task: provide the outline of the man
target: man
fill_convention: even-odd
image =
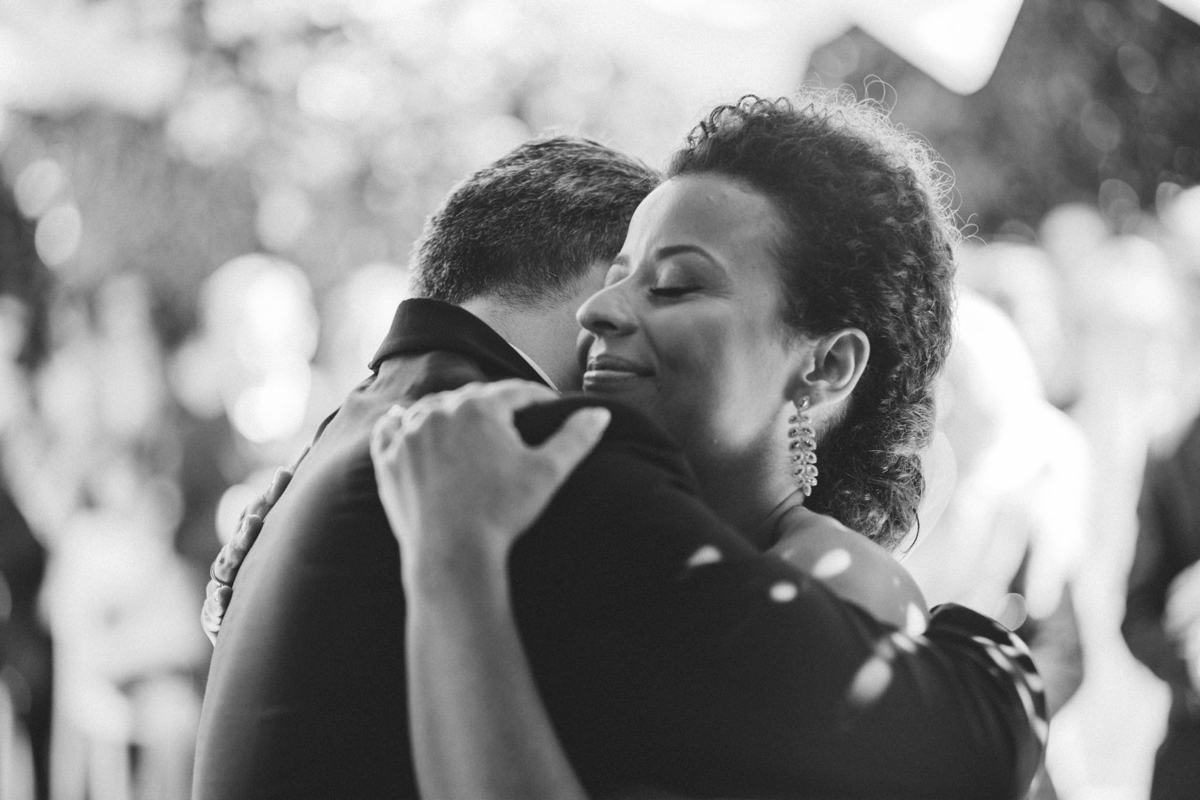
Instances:
[[[1034,730],[1039,700],[1021,675],[1032,669],[1014,641],[961,608],[936,617],[919,647],[865,616],[777,559],[760,554],[701,506],[690,471],[667,436],[630,410],[612,404],[613,419],[600,445],[514,550],[510,565],[514,609],[535,679],[565,750],[588,791],[602,793],[642,786],[693,796],[1017,797],[1025,790],[1041,756],[1041,733]],[[194,797],[411,797],[417,795],[408,735],[399,554],[378,499],[367,445],[373,424],[391,405],[470,382],[517,377],[572,389],[577,383],[575,309],[599,286],[634,208],[657,180],[647,168],[596,143],[562,137],[526,144],[457,187],[426,227],[413,267],[419,299],[403,303],[366,379],[325,424],[285,493],[275,488],[260,538],[246,556],[217,639],[199,736]],[[518,421],[529,440],[544,438],[584,399],[574,398],[524,412]],[[781,580],[800,586],[795,596],[771,597]],[[870,698],[859,705],[829,701],[849,693]],[[248,517],[242,544],[259,523]]]
[[[1149,458],[1138,508],[1139,529],[1134,558],[1128,578],[1127,599],[1122,631],[1130,651],[1170,687],[1172,699],[1166,733],[1157,751],[1150,794],[1151,800],[1174,800],[1198,796],[1200,792],[1200,418],[1196,419],[1174,452]]]

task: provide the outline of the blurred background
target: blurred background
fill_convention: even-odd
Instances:
[[[969,237],[962,249],[961,334],[943,390],[942,429],[953,456],[929,503],[930,521],[907,561],[933,602],[957,600],[990,612],[1004,594],[1028,616],[1027,639],[1043,656],[1055,714],[1046,771],[1064,800],[1141,800],[1148,796],[1155,749],[1164,735],[1171,690],[1132,654],[1121,629],[1138,528],[1136,509],[1147,460],[1174,452],[1200,407],[1200,0],[520,0],[0,0],[0,800],[185,798],[209,648],[197,622],[208,565],[245,504],[311,437],[317,424],[361,378],[405,291],[407,254],[423,220],[456,181],[531,135],[553,131],[589,134],[658,166],[711,105],[748,93],[785,95],[804,82],[848,87],[891,108],[894,118],[925,137],[955,176],[957,208]]]

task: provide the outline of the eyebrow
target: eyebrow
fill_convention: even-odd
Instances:
[[[657,259],[664,259],[676,255],[684,253],[695,253],[704,257],[714,263],[720,263],[713,255],[703,248],[696,245],[688,244],[681,244],[677,245],[671,245],[660,248],[655,254]]]

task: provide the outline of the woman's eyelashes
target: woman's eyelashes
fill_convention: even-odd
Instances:
[[[649,288],[650,293],[656,297],[665,298],[678,298],[692,292],[698,291],[700,287],[696,285],[675,285],[673,286],[657,286]]]

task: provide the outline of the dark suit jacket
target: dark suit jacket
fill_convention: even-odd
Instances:
[[[1179,644],[1164,630],[1164,616],[1169,586],[1183,570],[1200,560],[1200,420],[1196,421],[1176,451],[1168,456],[1152,458],[1147,464],[1138,510],[1139,529],[1135,553],[1128,580],[1127,600],[1122,630],[1131,653],[1170,686],[1172,697],[1167,733],[1157,756],[1151,796],[1155,798],[1200,796],[1200,692],[1192,683]]]
[[[1033,722],[1042,701],[1026,680],[1033,672],[1019,642],[967,609],[944,609],[925,637],[904,637],[775,558],[759,553],[700,504],[694,478],[668,436],[630,409],[608,403],[615,414],[602,443],[572,476],[534,528],[515,545],[510,564],[514,608],[534,675],[566,752],[589,789],[596,792],[638,784],[694,796],[1005,798],[1020,796],[1039,762],[1042,744]],[[403,640],[404,607],[397,548],[377,496],[367,442],[373,423],[392,404],[473,381],[537,375],[495,332],[463,310],[427,299],[403,303],[374,365],[377,370],[326,423],[242,567],[213,658],[199,735],[194,799],[410,797],[416,794],[406,721]],[[526,410],[517,421],[528,441],[540,441],[579,405],[598,401],[580,396]]]

